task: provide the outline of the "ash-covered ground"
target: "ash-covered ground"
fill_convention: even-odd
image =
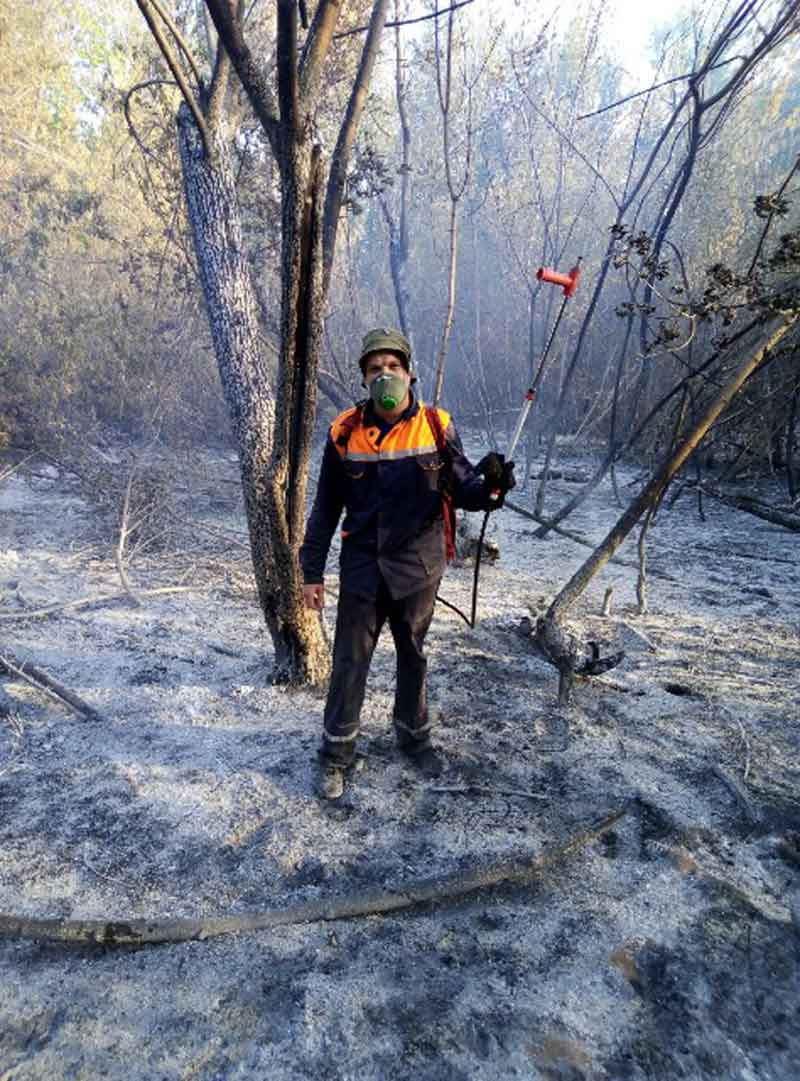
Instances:
[[[502,558],[482,571],[478,629],[439,605],[429,637],[430,687],[447,771],[436,781],[423,780],[397,755],[390,730],[394,659],[387,630],[377,650],[363,720],[362,767],[339,804],[322,804],[312,793],[323,698],[268,685],[269,647],[251,583],[234,460],[211,454],[196,458],[171,497],[180,513],[168,544],[132,559],[127,571],[142,604],[124,599],[112,552],[116,542],[63,473],[25,467],[0,484],[0,651],[31,662],[91,703],[104,719],[84,720],[16,678],[3,678],[0,723],[0,911],[21,916],[84,919],[203,917],[264,909],[483,866],[498,857],[546,852],[617,808],[628,808],[617,829],[554,863],[528,886],[496,888],[402,913],[136,949],[0,940],[0,1080],[205,1079],[461,1081],[466,1079],[795,1081],[800,1074],[800,549],[795,534],[708,501],[702,523],[689,495],[659,515],[650,538],[650,594],[650,614],[636,616],[635,568],[610,565],[573,612],[572,630],[627,655],[619,669],[579,687],[568,710],[556,706],[557,679],[519,629],[563,584],[589,552],[563,537],[534,538],[535,525],[507,509],[493,517]],[[597,542],[620,513],[608,484],[566,523]],[[443,580],[443,597],[468,610],[473,568],[455,566]],[[575,486],[562,480],[552,484],[553,509]],[[614,585],[610,617],[599,614],[608,585]],[[618,554],[635,563],[635,537]],[[145,590],[176,586],[184,592],[147,594]],[[334,597],[324,619],[333,630]],[[90,607],[62,606],[97,597]]]

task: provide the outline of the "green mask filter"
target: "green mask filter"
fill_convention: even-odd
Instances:
[[[380,375],[370,384],[370,395],[373,401],[385,410],[393,410],[401,403],[405,396],[407,389],[407,384],[404,378],[398,375],[386,372]]]

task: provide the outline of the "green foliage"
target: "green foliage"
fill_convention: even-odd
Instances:
[[[36,1],[1,13],[0,61],[7,78],[0,89],[4,115],[0,177],[0,323],[3,330],[0,358],[0,440],[60,452],[66,445],[118,433],[143,439],[157,430],[173,439],[227,438],[228,427],[207,331],[179,214],[175,175],[150,200],[144,197],[139,153],[130,140],[122,112],[122,91],[142,77],[153,59],[145,32],[129,17],[90,0],[54,5]]]

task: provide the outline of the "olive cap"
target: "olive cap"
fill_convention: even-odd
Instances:
[[[365,363],[368,355],[378,352],[391,352],[397,354],[404,363],[406,370],[410,372],[412,350],[409,341],[401,331],[395,328],[375,328],[366,333],[363,339],[358,363],[363,374],[365,370]]]

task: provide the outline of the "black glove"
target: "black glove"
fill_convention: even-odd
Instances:
[[[488,510],[500,509],[504,503],[506,494],[516,486],[513,461],[506,462],[504,455],[496,452],[490,452],[476,465],[476,472],[483,475],[489,503]]]

